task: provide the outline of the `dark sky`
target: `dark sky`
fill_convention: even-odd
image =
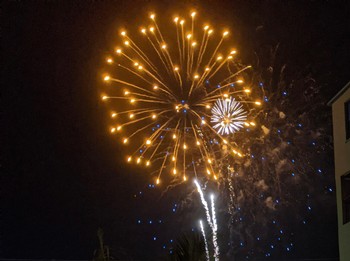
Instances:
[[[162,249],[163,242],[177,237],[173,224],[165,221],[174,219],[172,209],[180,196],[172,194],[160,197],[161,191],[147,189],[149,178],[123,163],[121,147],[108,134],[107,113],[99,98],[101,91],[101,74],[104,69],[103,60],[115,44],[119,27],[138,25],[149,12],[154,10],[158,13],[171,14],[173,9],[188,11],[193,7],[214,21],[229,25],[236,36],[237,46],[248,63],[256,49],[264,45],[282,44],[280,58],[294,70],[308,70],[321,85],[323,95],[330,98],[350,80],[348,74],[350,21],[349,5],[339,1],[181,1],[173,8],[172,1],[6,1],[2,5],[2,47],[3,55],[2,112],[1,221],[1,247],[0,258],[14,258],[91,259],[97,244],[96,234],[98,227],[104,228],[106,244],[111,244],[120,258],[148,259],[154,254],[158,256],[165,254]],[[336,257],[336,232],[330,232],[329,239],[332,243],[324,243],[324,253],[329,257]],[[138,226],[137,221],[141,218],[145,222],[151,220],[158,225],[151,228]],[[148,190],[142,201],[135,200],[135,195]],[[177,215],[190,215],[184,211]],[[157,235],[156,243],[151,239]],[[263,28],[263,34],[256,28]]]

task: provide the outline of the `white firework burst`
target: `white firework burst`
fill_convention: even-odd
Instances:
[[[242,128],[245,123],[247,119],[247,112],[243,109],[243,105],[232,97],[229,97],[225,99],[218,99],[215,103],[211,111],[212,114],[211,121],[214,124],[213,127],[221,135],[233,133],[238,131]]]

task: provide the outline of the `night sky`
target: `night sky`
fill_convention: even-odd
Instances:
[[[193,8],[219,24],[225,24],[230,27],[243,60],[248,64],[254,59],[254,53],[264,46],[281,44],[277,57],[279,63],[287,63],[292,72],[303,72],[313,77],[320,87],[320,95],[324,104],[349,81],[350,7],[345,1],[180,1],[175,6],[169,1],[5,1],[2,10],[2,27],[3,73],[2,94],[1,217],[0,258],[92,259],[94,250],[98,247],[96,232],[100,226],[104,231],[105,243],[111,247],[116,258],[131,260],[158,260],[167,256],[176,238],[195,227],[200,205],[192,204],[188,207],[179,204],[193,188],[182,186],[162,195],[162,189],[152,188],[150,177],[143,171],[125,163],[123,148],[117,140],[112,139],[108,131],[108,113],[100,98],[102,90],[101,76],[105,68],[104,59],[115,46],[120,27],[135,27],[145,20],[150,10],[165,16],[176,12],[187,13]],[[310,216],[308,228],[296,230],[301,240],[289,256],[281,251],[266,260],[282,260],[285,256],[289,258],[338,257],[337,244],[335,193],[329,196],[330,207],[321,204],[312,206],[314,214]],[[331,122],[328,116],[329,122],[323,122],[323,126],[331,136]],[[333,164],[331,159],[327,167],[329,177],[333,175]],[[327,186],[334,188],[334,180],[330,177]],[[328,147],[327,154],[332,160],[332,149]],[[331,109],[324,107],[327,114]]]

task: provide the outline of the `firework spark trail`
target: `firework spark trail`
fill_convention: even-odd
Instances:
[[[210,213],[208,205],[206,200],[205,200],[203,192],[197,180],[194,181],[194,182],[197,188],[198,192],[200,196],[200,198],[205,210],[208,223],[212,230],[214,230],[214,227],[212,222]]]
[[[199,221],[202,234],[204,239],[205,247],[207,261],[211,260],[210,259],[210,255],[207,241],[204,228],[202,221],[201,220]]]
[[[217,225],[215,209],[214,196],[215,195],[211,195],[211,215],[209,209],[208,204],[204,197],[204,194],[197,180],[194,181],[194,182],[200,195],[200,198],[205,210],[207,218],[208,223],[212,231],[213,242],[214,250],[214,260],[219,261],[219,248],[217,240]]]
[[[214,195],[211,195],[211,210],[212,214],[213,228],[213,236],[214,252],[214,256],[215,260],[219,260],[219,247],[217,241],[217,223],[215,209],[214,199]]]

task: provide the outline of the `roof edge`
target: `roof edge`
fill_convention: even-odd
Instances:
[[[334,96],[327,104],[327,106],[331,106],[348,88],[349,90],[350,85],[350,81]]]

